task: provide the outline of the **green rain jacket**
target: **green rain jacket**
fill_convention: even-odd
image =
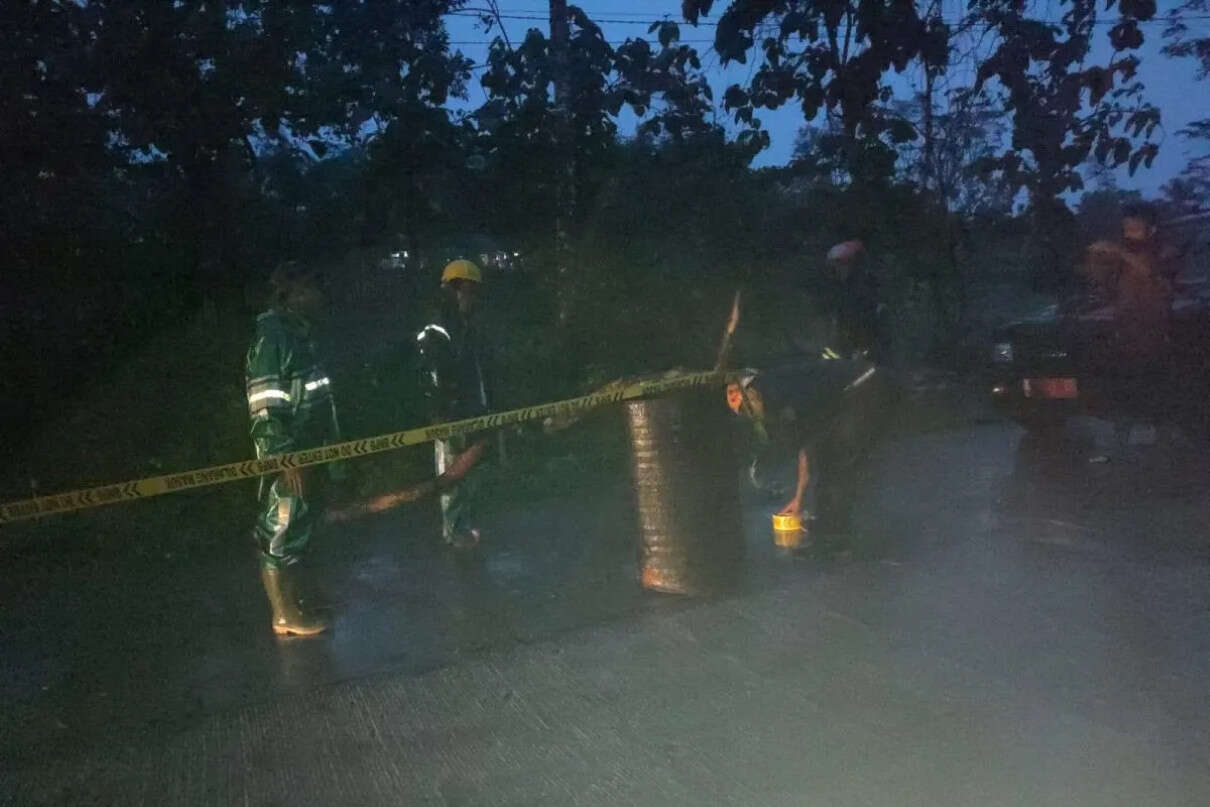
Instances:
[[[246,359],[247,398],[251,422],[251,434],[258,458],[316,447],[339,441],[340,435],[329,378],[319,363],[309,323],[298,314],[273,309],[257,317],[255,337]]]

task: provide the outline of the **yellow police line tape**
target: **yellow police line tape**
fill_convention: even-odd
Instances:
[[[430,426],[417,428],[269,457],[67,492],[0,504],[0,524],[146,498],[255,477],[279,471],[323,464],[397,449],[407,446],[554,416],[570,415],[614,403],[686,388],[725,382],[734,375],[719,371],[682,374],[654,381],[639,381],[608,391],[560,401]]]

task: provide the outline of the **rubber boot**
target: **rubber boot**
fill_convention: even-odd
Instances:
[[[287,569],[262,566],[262,582],[269,600],[272,612],[272,622],[275,633],[282,635],[313,636],[327,630],[330,626],[328,620],[313,614],[307,614],[300,608],[295,575]]]

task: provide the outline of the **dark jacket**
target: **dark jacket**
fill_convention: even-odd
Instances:
[[[427,406],[429,420],[434,423],[473,417],[486,413],[489,406],[488,388],[485,377],[485,351],[480,331],[473,320],[469,322],[451,305],[446,305],[421,328],[416,337],[418,360],[419,380]]]

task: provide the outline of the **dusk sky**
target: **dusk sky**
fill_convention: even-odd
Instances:
[[[1132,178],[1122,169],[1117,180],[1122,188],[1138,189],[1149,195],[1182,170],[1190,158],[1206,149],[1199,144],[1192,144],[1175,134],[1191,120],[1210,116],[1210,81],[1197,82],[1195,61],[1187,59],[1170,59],[1162,55],[1164,18],[1179,2],[1160,0],[1157,20],[1144,24],[1145,43],[1138,53],[1142,62],[1140,77],[1146,85],[1149,100],[1161,109],[1163,118],[1160,153],[1152,169],[1142,169]],[[680,0],[585,0],[580,4],[602,27],[611,43],[620,43],[629,37],[646,36],[650,22],[665,15],[680,23]],[[682,22],[681,38],[701,51],[703,66],[710,69],[718,101],[725,86],[748,77],[755,65],[730,65],[724,70],[711,50],[714,24],[727,2],[718,2],[712,15],[696,29]],[[801,110],[792,103],[776,111],[761,111],[759,115],[771,135],[772,145],[756,159],[756,165],[784,165],[791,157],[796,133],[803,123]],[[547,5],[539,0],[500,0],[501,12],[512,17],[506,20],[507,31],[515,43],[531,27],[547,32]],[[475,17],[450,15],[446,20],[454,46],[480,65],[486,59],[487,43],[496,33],[486,34]],[[888,78],[899,97],[910,98],[921,81],[919,71],[913,67],[903,74]],[[949,80],[955,87],[969,82],[973,64],[951,66]],[[967,4],[961,0],[946,0],[946,19],[959,20]],[[469,105],[477,106],[485,97],[476,73],[469,86]],[[1100,36],[1092,58],[1103,63],[1110,50],[1104,36]],[[1188,21],[1190,29],[1210,36],[1210,18]],[[1047,17],[1059,17],[1062,6],[1052,2]],[[623,119],[623,133],[633,131],[633,119]],[[729,120],[720,110],[720,120]]]

